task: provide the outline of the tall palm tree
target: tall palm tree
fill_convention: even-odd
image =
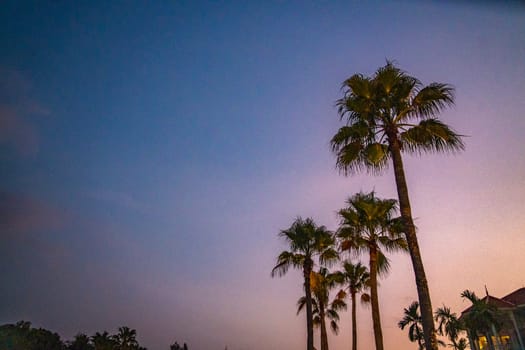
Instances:
[[[290,250],[281,252],[277,258],[276,266],[272,269],[271,276],[281,276],[285,275],[290,267],[301,269],[303,273],[307,321],[307,350],[313,350],[313,330],[312,303],[311,282],[310,278],[314,265],[314,258],[318,257],[320,264],[328,264],[338,259],[338,253],[334,248],[335,242],[333,234],[323,226],[317,226],[311,218],[303,219],[299,216],[292,224],[290,228],[280,231],[279,236],[284,238],[289,245]]]
[[[463,326],[461,322],[455,313],[453,313],[449,307],[444,306],[437,309],[435,313],[435,320],[438,324],[437,331],[439,335],[443,336],[447,336],[451,342],[451,347],[455,350],[463,350],[466,343],[466,338],[460,338],[459,335],[463,330]]]
[[[352,306],[351,312],[352,326],[352,350],[357,350],[357,322],[356,301],[358,293],[363,293],[361,296],[361,301],[365,303],[371,302],[369,294],[363,292],[369,287],[370,274],[367,267],[361,264],[361,262],[354,264],[348,260],[343,263],[343,271],[339,272],[342,284],[346,286],[349,293]],[[343,289],[338,296],[343,299],[346,293]]]
[[[382,250],[390,252],[407,250],[406,240],[401,235],[404,227],[400,219],[393,217],[397,209],[397,201],[392,199],[380,199],[372,192],[367,194],[358,193],[348,199],[348,207],[337,212],[341,218],[340,226],[338,230],[338,236],[341,240],[341,249],[353,251],[358,254],[365,252],[369,254],[370,289],[372,316],[376,349],[383,350],[383,341],[379,310],[377,277],[387,273],[389,266],[388,260]]]
[[[486,337],[490,349],[494,350],[495,347],[490,334],[500,326],[496,316],[497,310],[494,305],[490,304],[488,293],[486,298],[481,299],[473,292],[469,290],[466,290],[461,293],[461,297],[470,301],[472,305],[468,312],[462,315],[465,327],[471,334],[476,342],[479,336],[482,335]]]
[[[439,152],[456,152],[464,148],[461,136],[437,118],[441,111],[454,103],[454,89],[449,84],[433,83],[425,86],[416,78],[409,75],[398,68],[390,61],[385,66],[378,69],[370,78],[357,73],[343,82],[344,97],[336,101],[340,118],[346,120],[346,125],[340,128],[331,141],[332,150],[335,154],[337,167],[346,175],[363,170],[367,170],[372,173],[380,173],[388,164],[388,160],[392,159],[401,215],[406,226],[406,237],[414,271],[422,319],[426,348],[430,350],[437,350],[437,341],[430,295],[412,216],[402,157],[402,153],[417,154]]]
[[[410,306],[404,309],[404,317],[398,322],[398,327],[403,330],[409,325],[408,334],[409,340],[412,342],[417,342],[419,350],[424,349],[424,343],[423,330],[421,324],[421,317],[418,310],[419,308],[419,304],[416,300],[410,304]]]

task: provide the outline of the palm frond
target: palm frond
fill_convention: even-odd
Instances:
[[[346,298],[347,294],[345,291],[346,290],[341,289],[337,294],[337,299],[344,300]]]
[[[413,117],[416,116],[420,116],[425,118],[434,116],[440,113],[444,109],[453,105],[454,103],[454,89],[450,84],[436,83],[432,83],[421,89],[413,99],[412,104],[412,111],[406,115]]]
[[[337,335],[339,331],[339,327],[337,322],[335,320],[331,320],[330,325],[331,328],[333,332]]]
[[[381,142],[376,140],[375,132],[371,132],[371,128],[370,124],[362,120],[350,125],[341,127],[338,132],[334,135],[330,142],[332,151],[336,156],[336,168],[345,175],[353,174],[360,171],[365,170],[370,173],[375,174],[381,173],[388,165],[387,161],[390,155],[387,146]]]
[[[388,146],[384,144],[375,142],[377,143],[371,143],[366,146],[363,151],[364,155],[364,159],[365,159],[367,163],[367,167],[372,168],[378,171],[386,168],[388,159],[390,155],[388,151]]]
[[[362,142],[368,138],[366,137],[370,137],[370,133],[368,125],[364,122],[359,122],[349,126],[345,126],[341,127],[338,131],[333,137],[330,142],[333,152],[338,152],[341,148],[343,146],[352,142],[356,142],[357,141]]]
[[[379,244],[383,247],[385,251],[390,252],[395,252],[400,251],[407,252],[408,250],[408,246],[407,242],[405,238],[401,236],[393,237],[383,236],[379,236],[378,239]]]
[[[400,134],[401,142],[402,140],[403,150],[416,154],[427,153],[448,153],[446,152],[455,153],[464,150],[465,146],[462,140],[463,135],[459,135],[447,125],[437,119],[432,118],[420,121],[418,125],[414,126]]]
[[[346,310],[347,306],[343,299],[339,297],[333,300],[331,306],[334,311],[345,310]]]
[[[319,260],[320,264],[325,265],[331,266],[333,263],[337,262],[339,258],[339,254],[337,250],[333,248],[328,248],[320,253],[319,256]]]
[[[306,298],[307,297],[303,296],[297,301],[297,316],[303,310],[306,304]]]
[[[475,303],[481,301],[473,291],[468,290],[464,290],[461,294],[460,296],[467,299],[474,304]]]
[[[286,274],[290,267],[300,268],[304,262],[305,256],[300,254],[295,254],[288,251],[284,251],[278,256],[276,266],[272,269],[271,273],[271,277],[279,276],[280,278]]]
[[[383,252],[379,251],[378,250],[377,259],[377,272],[380,277],[383,277],[387,275],[390,269],[390,260],[385,256]]]
[[[339,146],[338,146],[336,151],[333,152],[336,154],[336,168],[346,176],[362,171],[367,169],[367,164],[363,162],[362,151],[365,147],[362,141],[358,140],[355,140]],[[335,147],[333,144],[332,146],[334,149]]]

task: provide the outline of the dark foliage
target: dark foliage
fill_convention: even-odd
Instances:
[[[32,328],[30,322],[20,321],[15,324],[6,324],[0,326],[0,349],[3,350],[148,350],[144,347],[140,346],[136,338],[136,330],[125,327],[119,327],[119,333],[112,335],[105,331],[102,333],[97,332],[91,337],[82,333],[77,334],[72,341],[64,343],[58,334],[42,328]],[[186,344],[181,349],[187,350]]]

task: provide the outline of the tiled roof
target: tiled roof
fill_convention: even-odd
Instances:
[[[515,304],[509,301],[500,299],[489,295],[481,299],[483,302],[487,302],[487,297],[488,299],[488,303],[496,307],[497,308],[514,308]],[[463,310],[461,314],[463,315],[467,313],[471,310],[472,306],[471,306],[464,310]]]
[[[488,295],[489,300],[488,303],[493,305],[499,308],[504,308],[515,307],[515,304],[511,302],[501,299]],[[487,297],[483,298],[486,299]]]
[[[513,292],[502,298],[501,299],[505,301],[509,302],[517,306],[520,305],[525,305],[525,287],[517,290]]]

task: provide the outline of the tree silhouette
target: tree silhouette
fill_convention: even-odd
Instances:
[[[464,350],[466,345],[466,338],[460,338],[459,335],[463,330],[464,326],[455,313],[452,313],[449,307],[444,306],[437,309],[435,313],[435,319],[438,324],[437,330],[439,335],[446,336],[451,342],[450,346],[455,350]]]
[[[361,299],[363,303],[370,303],[370,295],[363,291],[369,287],[370,279],[370,275],[367,267],[358,262],[357,264],[353,264],[348,260],[343,263],[343,271],[339,271],[341,284],[345,285],[350,295],[351,304],[352,334],[352,350],[357,350],[357,312],[356,308],[357,294],[362,292]],[[343,289],[338,296],[340,298],[345,298],[346,293]]]
[[[438,346],[434,324],[430,294],[413,220],[402,157],[402,153],[417,154],[439,152],[455,152],[464,149],[461,137],[448,126],[436,118],[442,110],[454,103],[453,88],[448,84],[434,83],[424,86],[417,78],[410,76],[398,68],[390,61],[385,66],[379,68],[370,78],[357,73],[343,82],[344,97],[337,101],[340,118],[346,120],[346,125],[340,128],[331,141],[332,150],[335,154],[337,167],[346,175],[365,170],[377,174],[387,167],[389,158],[392,161],[401,214],[406,228],[406,237],[414,271],[422,319],[426,349],[437,350]]]
[[[36,329],[31,327],[31,322],[20,321],[15,324],[8,324],[0,326],[0,349],[5,350],[65,350],[65,345],[58,334],[42,328]]]
[[[170,345],[170,350],[188,350],[187,344],[185,342],[181,347],[176,341],[174,344]]]
[[[314,264],[314,257],[318,257],[320,264],[328,263],[337,259],[338,254],[334,247],[335,241],[332,233],[323,226],[317,226],[311,218],[303,219],[299,217],[292,223],[291,227],[280,232],[279,236],[284,238],[289,245],[290,250],[281,252],[277,259],[276,266],[272,269],[271,276],[281,276],[285,275],[290,267],[303,270],[305,297],[307,320],[307,350],[314,350],[313,343],[313,326],[311,285],[310,276],[313,270]]]
[[[486,337],[490,349],[494,350],[495,347],[492,340],[491,334],[493,329],[497,330],[500,326],[496,316],[497,310],[495,306],[489,303],[489,295],[484,299],[480,299],[475,293],[469,290],[466,290],[461,293],[461,297],[470,301],[472,304],[467,313],[462,316],[465,326],[471,334],[476,340],[481,335]]]
[[[91,339],[87,335],[82,333],[77,333],[79,334],[75,335],[74,340],[68,344],[67,349],[70,350],[94,350],[95,348],[92,344]]]
[[[321,267],[318,272],[312,272],[311,275],[312,305],[313,325],[320,327],[321,337],[321,350],[329,350],[326,322],[327,317],[330,321],[330,327],[333,332],[337,334],[339,329],[338,324],[340,318],[338,312],[340,309],[346,309],[346,305],[343,300],[336,298],[331,304],[329,301],[330,290],[334,288],[338,283],[340,275],[335,273],[329,273],[327,269],[323,267]],[[301,312],[306,304],[306,299],[303,295],[298,301],[298,306],[297,315]]]
[[[388,260],[382,250],[390,252],[401,250],[406,250],[406,242],[402,235],[403,226],[398,218],[393,217],[397,209],[395,200],[389,199],[380,199],[372,192],[367,194],[358,193],[348,199],[348,207],[338,212],[341,219],[338,236],[341,240],[341,249],[354,251],[357,255],[364,252],[369,254],[370,289],[372,316],[376,349],[383,350],[383,342],[378,299],[378,284],[377,280],[378,274],[386,274],[389,268]]]
[[[107,331],[105,331],[102,333],[97,332],[91,337],[91,341],[94,346],[94,350],[112,350],[117,348],[118,344],[117,340],[113,337],[109,335]]]
[[[403,319],[399,321],[398,325],[400,329],[404,330],[409,325],[408,334],[409,340],[412,342],[417,342],[419,350],[422,350],[424,347],[424,343],[423,330],[421,324],[421,317],[418,310],[419,308],[419,304],[417,301],[413,301],[409,307],[404,309],[404,315]]]

